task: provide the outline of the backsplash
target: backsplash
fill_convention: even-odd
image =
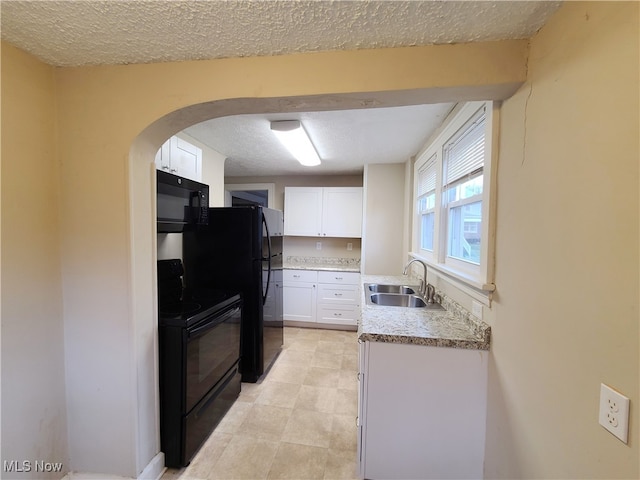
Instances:
[[[347,267],[360,269],[360,258],[328,257],[295,256],[287,256],[285,259],[285,265],[296,266],[302,266],[302,265],[310,267],[315,265],[320,266],[332,266],[344,268]]]

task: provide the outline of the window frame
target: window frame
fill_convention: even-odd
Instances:
[[[495,289],[494,278],[496,179],[499,103],[490,101],[477,101],[456,105],[441,127],[420,151],[414,163],[414,186],[412,194],[414,213],[411,256],[423,260],[429,265],[430,269],[445,275],[455,283],[459,282],[484,296],[489,296]],[[485,120],[484,157],[482,169],[483,181],[483,192],[464,199],[445,203],[445,187],[443,179],[445,156],[444,149],[477,114],[483,107],[485,111]],[[473,203],[482,200],[480,238],[480,263],[476,264],[447,255],[448,229],[449,210],[461,205]],[[433,251],[421,249],[421,213],[418,207],[418,174],[434,157],[436,164],[436,189]]]

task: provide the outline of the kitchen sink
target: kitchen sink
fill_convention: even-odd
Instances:
[[[382,293],[372,293],[367,297],[368,303],[383,306],[405,307],[414,308],[423,308],[435,310],[445,310],[440,304],[435,303],[431,304],[427,304],[425,300],[420,295],[408,294]]]
[[[385,284],[366,284],[368,290],[374,293],[385,293],[408,294],[415,294],[418,287],[412,286],[401,285]]]

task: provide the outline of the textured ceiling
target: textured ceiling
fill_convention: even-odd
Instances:
[[[215,119],[188,128],[185,132],[226,155],[225,176],[250,176],[259,171],[261,175],[280,175],[304,173],[325,174],[346,174],[361,173],[365,163],[394,163],[406,161],[420,149],[434,130],[440,125],[454,104],[434,104],[403,107],[286,114],[250,115],[240,115]],[[270,129],[270,120],[300,119],[315,145],[323,163],[317,167],[301,167],[275,139]]]
[[[1,4],[1,31],[3,39],[29,52],[49,64],[60,66],[139,63],[283,54],[327,50],[373,48],[525,38],[535,33],[558,6],[559,2],[521,1],[326,1],[237,0],[227,1],[135,0],[83,1],[31,0],[27,1],[3,0]]]
[[[542,26],[562,3],[554,1],[441,1],[242,0],[64,0],[0,0],[0,30],[2,39],[57,67],[143,63],[286,54],[319,51],[375,48],[529,38]],[[449,104],[378,109],[271,115],[248,115],[220,118],[192,127],[186,132],[226,156],[225,174],[242,176],[310,173],[309,168],[296,165],[270,135],[268,121],[274,119],[300,119],[314,141],[324,162],[313,173],[338,173],[361,172],[364,163],[400,163],[415,154],[453,106]]]

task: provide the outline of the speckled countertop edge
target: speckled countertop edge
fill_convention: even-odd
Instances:
[[[326,257],[313,257],[287,256],[284,260],[282,268],[294,270],[312,270],[327,271],[360,272],[360,259],[356,258]]]
[[[364,287],[362,297],[362,316],[358,331],[358,338],[363,341],[370,341],[392,343],[400,343],[453,348],[484,350],[490,350],[491,329],[489,325],[475,318],[465,309],[441,292],[437,292],[442,298],[442,305],[446,310],[434,311],[417,308],[389,307],[366,304]],[[362,275],[361,283],[408,284],[412,285],[418,282],[403,276]]]

